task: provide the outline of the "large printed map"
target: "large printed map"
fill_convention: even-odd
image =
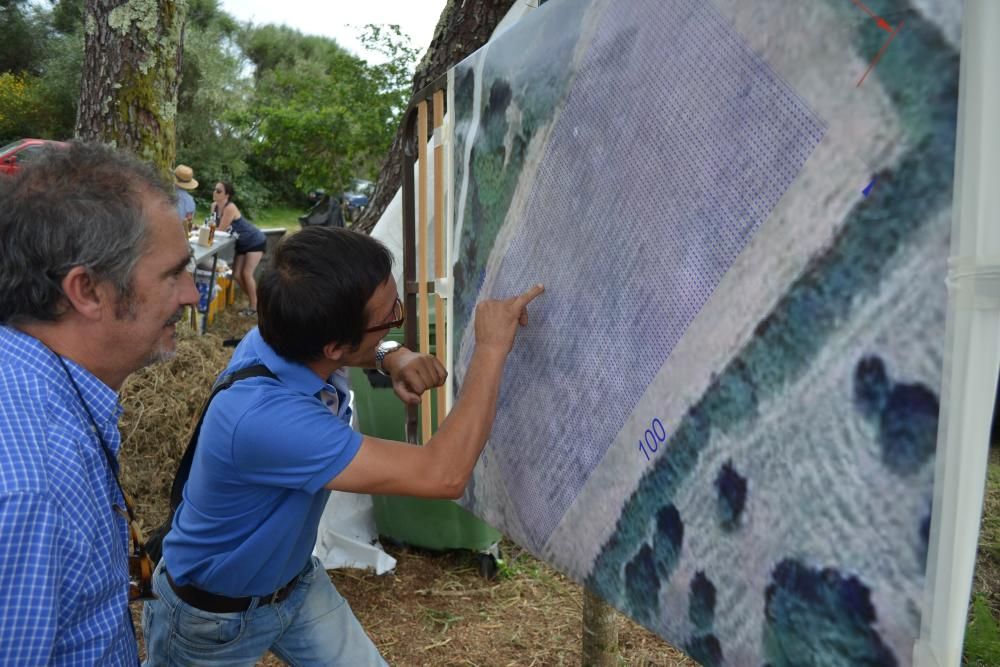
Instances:
[[[550,0],[457,67],[454,88],[454,335],[456,390],[473,349],[471,314],[478,298],[510,296],[539,281],[547,285],[507,364],[496,425],[462,503],[706,665],[910,664],[923,597],[941,372],[957,92],[960,3],[923,0],[869,3],[886,23],[882,27],[848,1]]]

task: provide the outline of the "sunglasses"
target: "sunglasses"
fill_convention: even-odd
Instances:
[[[394,319],[377,326],[365,329],[363,333],[368,333],[388,330],[402,326],[405,320],[405,313],[403,304],[397,295],[394,305],[392,318]]]

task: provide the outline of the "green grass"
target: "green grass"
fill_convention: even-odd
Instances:
[[[254,225],[261,229],[285,228],[290,233],[299,229],[298,217],[306,212],[305,208],[296,208],[282,205],[259,209],[251,219]],[[195,213],[194,219],[197,224],[203,221],[209,216],[209,210],[207,206],[199,206]]]
[[[995,449],[990,454],[978,549],[976,574],[969,622],[966,628],[964,651],[965,664],[988,666],[1000,665],[1000,627],[997,620],[996,602],[1000,595],[1000,520],[1000,455]]]
[[[252,222],[258,227],[262,229],[271,228],[284,228],[289,232],[299,229],[298,217],[306,213],[305,209],[294,208],[286,206],[276,206],[259,210]]]
[[[1000,665],[1000,630],[984,596],[976,595],[973,600],[973,608],[972,619],[967,626],[964,651],[967,664],[974,665],[991,666]]]
[[[992,452],[988,469],[982,521],[979,542],[979,549],[1000,567],[1000,459]]]

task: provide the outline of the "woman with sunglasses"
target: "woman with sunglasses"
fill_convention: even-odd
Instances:
[[[243,217],[237,205],[232,201],[235,191],[230,183],[220,181],[215,185],[211,210],[213,218],[221,231],[231,230],[237,234],[233,272],[239,286],[247,294],[249,303],[248,308],[241,310],[240,314],[246,316],[255,316],[257,312],[256,282],[254,276],[255,269],[261,260],[266,246],[266,236],[256,227]]]

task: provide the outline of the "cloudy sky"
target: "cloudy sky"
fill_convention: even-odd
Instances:
[[[337,2],[325,2],[314,0],[222,0],[222,9],[242,21],[250,20],[255,24],[285,24],[304,33],[322,35],[334,38],[341,46],[361,56],[365,55],[356,37],[361,27],[368,23],[381,24],[399,24],[403,32],[410,36],[413,45],[422,53],[429,44],[435,27],[446,0],[357,0]]]

